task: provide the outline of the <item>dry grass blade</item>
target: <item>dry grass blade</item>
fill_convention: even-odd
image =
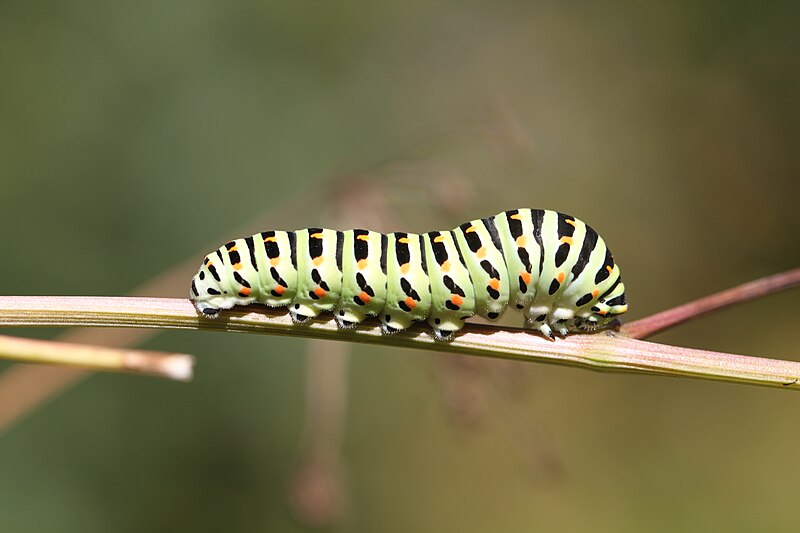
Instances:
[[[50,327],[74,326],[147,327],[191,329],[300,336],[304,337],[388,345],[523,361],[552,363],[603,371],[642,373],[744,383],[788,389],[800,389],[800,363],[795,362],[730,354],[663,345],[627,338],[611,331],[592,335],[574,335],[552,342],[522,329],[507,329],[477,324],[468,324],[453,342],[444,343],[435,341],[421,326],[390,336],[383,336],[376,321],[368,321],[354,331],[340,331],[332,319],[316,320],[304,326],[294,325],[284,310],[253,307],[228,311],[221,319],[209,320],[198,317],[192,305],[184,299],[85,297],[0,297],[0,326]]]
[[[88,345],[0,336],[0,358],[27,363],[48,363],[101,371],[125,372],[150,375],[183,381],[191,380],[194,360],[190,355],[147,351],[117,349]]]

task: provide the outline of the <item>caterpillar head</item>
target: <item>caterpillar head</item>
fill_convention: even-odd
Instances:
[[[616,286],[612,292],[606,295],[596,302],[591,308],[592,314],[589,318],[595,320],[600,328],[607,325],[620,315],[626,312],[628,308],[625,292],[625,285],[620,281]]]
[[[592,313],[584,316],[578,316],[573,319],[568,328],[570,331],[583,332],[593,332],[604,328],[608,326],[617,319],[618,316],[627,310],[627,305],[615,306],[609,306],[599,303],[592,308]]]

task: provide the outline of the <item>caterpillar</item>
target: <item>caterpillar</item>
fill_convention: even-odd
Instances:
[[[385,334],[407,329],[413,322],[426,320],[439,340],[448,340],[463,327],[463,320],[475,315],[496,321],[510,305],[523,312],[525,325],[551,339],[574,332],[589,332],[608,326],[614,318],[628,310],[620,271],[603,239],[589,226],[575,217],[551,210],[517,209],[465,223],[451,230],[418,234],[398,232],[385,234],[361,229],[342,231],[312,227],[295,231],[268,231],[231,241],[206,256],[191,283],[190,298],[201,316],[215,319],[223,309],[254,303],[287,307],[294,322],[299,324],[323,312],[332,312],[340,328],[351,328],[369,316],[378,316]]]

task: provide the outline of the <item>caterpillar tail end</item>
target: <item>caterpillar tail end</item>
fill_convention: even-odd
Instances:
[[[194,294],[190,291],[190,300],[195,308],[198,314],[204,318],[210,319],[214,319],[218,318],[221,308],[214,306],[207,302],[201,301],[196,300]]]

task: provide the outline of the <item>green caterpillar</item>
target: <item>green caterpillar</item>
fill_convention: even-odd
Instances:
[[[468,222],[452,230],[431,232],[421,235],[399,232],[386,234],[360,229],[344,231],[316,228],[293,231],[270,231],[231,241],[205,257],[191,284],[190,297],[201,316],[215,318],[222,309],[254,303],[288,307],[293,321],[300,323],[325,311],[332,312],[341,328],[351,328],[369,316],[379,316],[384,334],[406,329],[415,321],[426,320],[439,340],[449,340],[463,325],[463,321],[475,314],[493,321],[502,315],[510,303],[524,313],[527,327],[537,330],[547,337],[602,328],[628,309],[619,269],[601,236],[577,218],[550,210],[519,209]]]

